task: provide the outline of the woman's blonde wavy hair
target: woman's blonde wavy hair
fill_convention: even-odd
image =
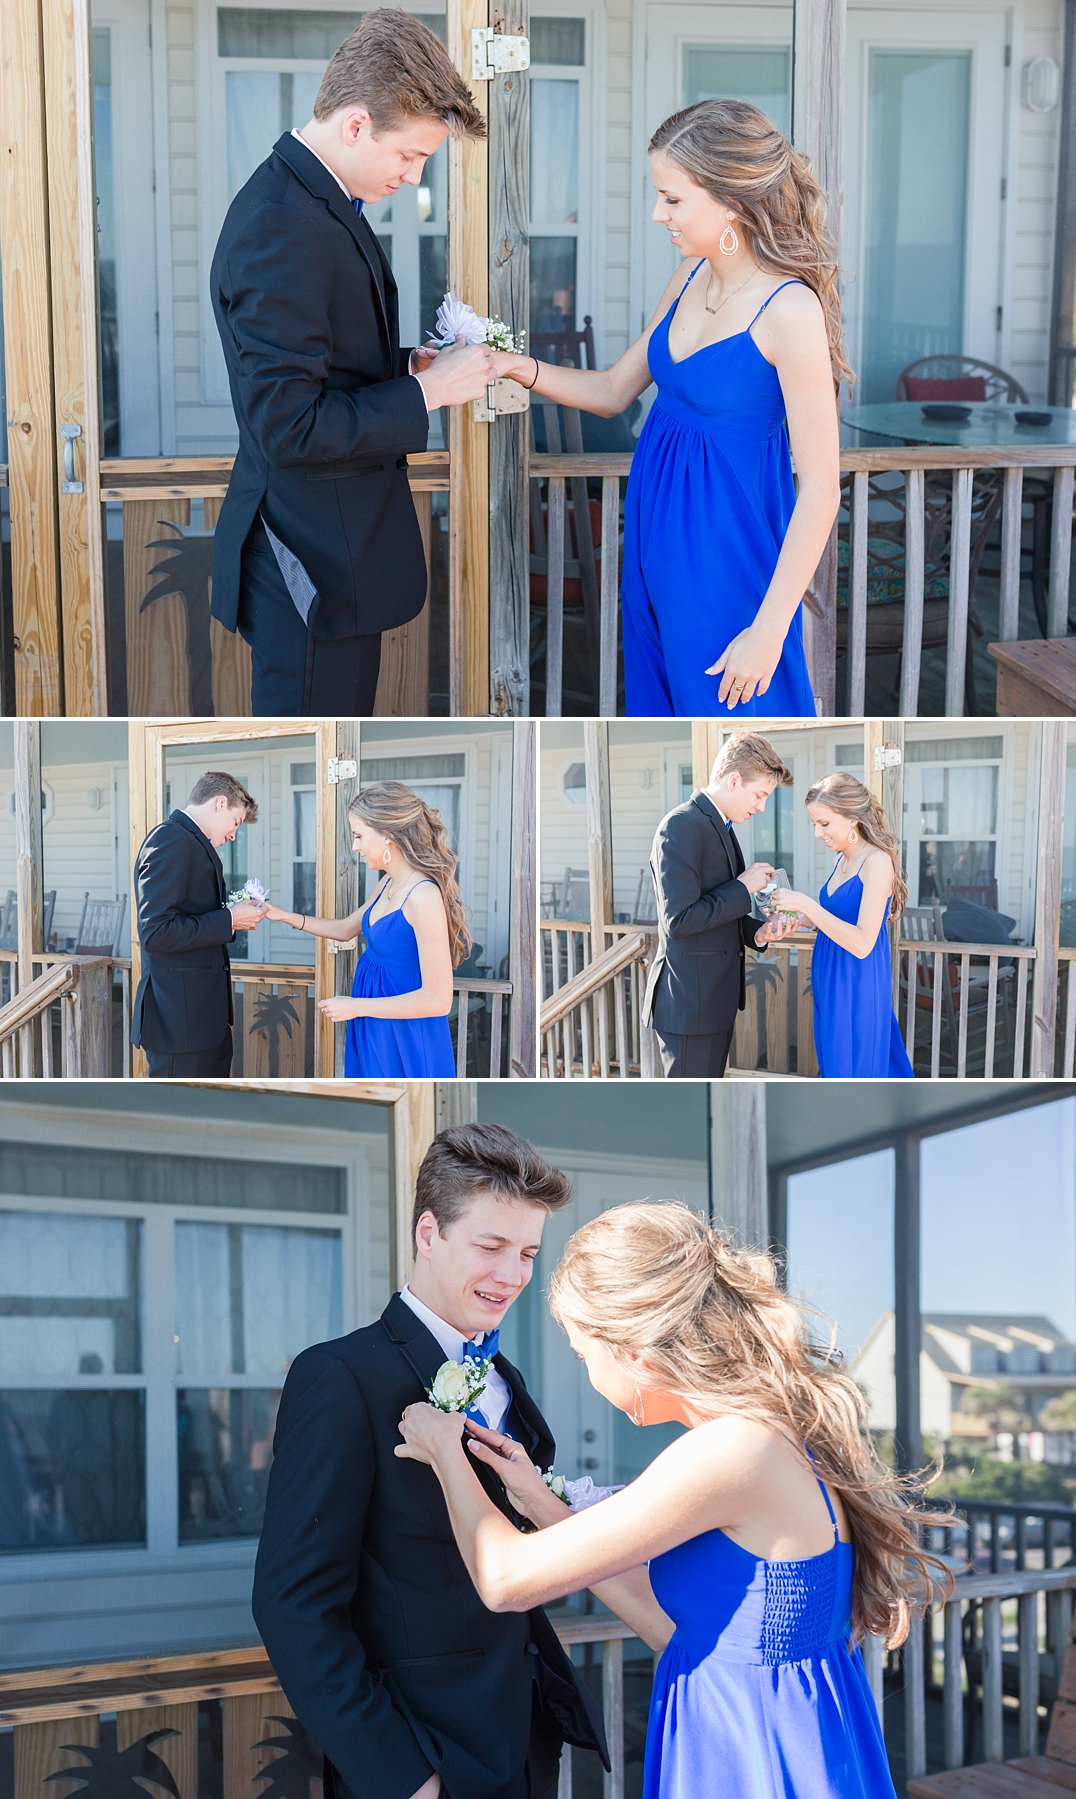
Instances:
[[[893,869],[893,888],[890,900],[889,921],[894,923],[900,919],[907,901],[908,890],[901,859],[900,846],[890,826],[885,810],[864,784],[847,772],[836,771],[812,786],[805,796],[805,806],[822,801],[835,812],[855,823],[860,835],[866,843],[883,850],[889,855]]]
[[[781,1431],[809,1450],[816,1471],[843,1502],[855,1551],[851,1622],[856,1640],[873,1633],[895,1647],[907,1636],[913,1615],[930,1597],[951,1587],[948,1569],[920,1546],[920,1526],[944,1522],[946,1514],[917,1508],[913,1480],[898,1476],[879,1462],[868,1435],[865,1396],[843,1368],[832,1335],[823,1343],[812,1333],[809,1310],[779,1288],[775,1261],[768,1255],[742,1251],[683,1204],[644,1202],[611,1207],[571,1236],[552,1281],[549,1302],[554,1317],[603,1343],[616,1360],[641,1357],[652,1372],[652,1385],[677,1394],[704,1414],[746,1416]]]
[[[755,261],[765,270],[797,279],[816,292],[824,313],[835,387],[839,397],[842,380],[850,391],[856,379],[843,351],[838,262],[827,224],[828,203],[807,158],[793,147],[762,110],[744,101],[718,98],[703,100],[669,117],[655,132],[648,151],[668,157],[719,204],[733,208],[743,223]]]
[[[472,942],[457,881],[458,862],[441,815],[404,784],[394,781],[380,781],[363,788],[348,806],[349,816],[357,817],[397,845],[409,864],[437,885],[446,909],[452,966],[457,967],[467,958]]]

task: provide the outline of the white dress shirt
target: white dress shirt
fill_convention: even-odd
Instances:
[[[297,128],[292,128],[291,135],[300,141],[331,175],[345,195],[350,205],[354,206],[354,196],[336,173],[312,147],[302,135],[301,131]],[[417,379],[413,366],[414,351],[409,359],[409,373]],[[430,405],[421,382],[419,384],[429,414]]]
[[[462,1362],[465,1338],[456,1328],[446,1322],[415,1296],[409,1286],[405,1284],[399,1296],[432,1334],[448,1360]],[[492,1430],[502,1431],[512,1400],[511,1388],[495,1368],[491,1366],[484,1391],[476,1406]],[[472,1340],[481,1346],[477,1337]],[[486,1333],[481,1333],[483,1341]]]

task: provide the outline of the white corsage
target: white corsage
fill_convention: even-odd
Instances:
[[[622,1485],[597,1487],[589,1475],[573,1481],[556,1474],[551,1467],[543,1475],[543,1480],[553,1493],[575,1512],[580,1512],[622,1490]]]
[[[525,333],[515,334],[499,317],[485,317],[478,315],[470,305],[460,300],[451,292],[446,294],[437,312],[434,331],[428,340],[439,348],[449,347],[461,334],[467,344],[486,343],[494,349],[522,354],[525,348]]]
[[[242,887],[228,896],[230,906],[245,903],[252,903],[259,906],[265,903],[268,896],[268,890],[257,877],[249,877]]]
[[[468,1356],[462,1363],[451,1360],[444,1362],[437,1371],[432,1383],[426,1390],[429,1401],[435,1408],[448,1413],[466,1412],[484,1392],[493,1358],[488,1357],[479,1362]]]

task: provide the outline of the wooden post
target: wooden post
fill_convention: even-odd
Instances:
[[[1076,162],[1076,0],[1065,0],[1063,28],[1063,77],[1057,175],[1053,293],[1047,395],[1054,405],[1071,407],[1076,365],[1070,352],[1076,340]]]
[[[450,409],[450,479],[448,560],[450,659],[450,715],[471,716],[487,713],[489,690],[489,644],[490,426],[475,421],[473,405]],[[448,141],[448,275],[450,288],[480,314],[489,313],[489,143],[452,137]],[[448,52],[466,81],[471,82],[471,29],[490,25],[489,0],[447,0],[446,28]],[[488,83],[470,84],[478,108],[488,114]]]
[[[529,416],[524,413],[498,418],[486,427],[490,437],[489,459],[490,712],[525,716],[530,711]],[[516,331],[527,331],[529,307],[530,100],[527,73],[498,74],[490,86],[489,201],[489,310]],[[529,35],[529,0],[513,0],[513,9],[499,28],[507,35]]]
[[[692,758],[692,777],[695,788],[702,789],[708,784],[713,766],[721,747],[726,730],[718,721],[710,719],[693,719],[691,726]]]
[[[867,719],[864,724],[865,783],[884,809],[891,829],[898,843],[902,843],[904,830],[904,720]],[[893,999],[896,1006],[899,993],[900,964],[897,946],[900,930],[899,920],[893,919],[891,907],[888,928],[890,937]],[[895,752],[899,761],[889,764],[889,758]]]
[[[1051,1078],[1054,1074],[1059,958],[1060,902],[1067,726],[1063,720],[1044,720],[1041,726],[1042,736],[1038,828],[1038,845],[1034,933],[1036,956],[1034,964],[1030,1067],[1030,1078]]]
[[[920,1365],[922,1330],[920,1303],[920,1139],[904,1128],[895,1143],[894,1242],[895,1332],[894,1366],[896,1425],[894,1449],[898,1471],[917,1474],[922,1465],[922,1443],[920,1397]]]
[[[456,1080],[434,1082],[434,1119],[435,1131],[439,1132],[452,1126],[477,1122],[477,1083],[473,1080]]]
[[[347,808],[359,790],[358,774],[354,780],[340,781],[329,793],[336,792],[335,917],[342,920],[358,909],[359,902],[359,863],[351,847],[351,827]],[[338,947],[333,960],[335,971],[333,992],[337,995],[350,995],[357,955],[357,941]],[[336,755],[340,758],[354,759],[358,768],[361,746],[360,723],[355,720],[336,720]],[[335,1027],[334,1062],[332,1071],[337,1077],[344,1074],[344,1048],[347,1025],[343,1023]]]
[[[62,1008],[67,1028],[67,1077],[85,1079],[111,1077],[111,1019],[112,971],[110,962],[98,960],[82,964],[74,991],[65,997]],[[49,1028],[44,1020],[42,1028]]]
[[[710,1203],[712,1223],[732,1234],[739,1245],[753,1249],[766,1247],[769,1237],[767,1182],[765,1090],[762,1082],[736,1081],[714,1081],[709,1084],[710,1106]]]
[[[509,1039],[509,1074],[530,1080],[536,1077],[537,894],[536,881],[536,725],[530,721],[517,721],[514,726],[510,930],[510,977],[513,985]],[[496,1078],[500,1071],[491,1069],[491,1078]]]
[[[796,0],[795,23],[792,136],[794,144],[810,158],[815,175],[828,199],[830,235],[839,253],[843,191],[846,39],[846,0]]]
[[[25,991],[34,977],[33,956],[43,951],[43,861],[40,723],[16,718],[13,724],[14,749],[17,938],[19,982],[20,991]],[[31,1072],[25,1065],[23,1073]]]
[[[434,1081],[419,1080],[406,1082],[406,1096],[394,1105],[391,1117],[390,1142],[391,1237],[390,1246],[390,1281],[395,1292],[407,1279],[414,1262],[411,1222],[417,1172],[436,1131]]]
[[[57,523],[57,479],[54,443],[48,205],[44,89],[44,51],[39,0],[5,0],[0,48],[0,248],[6,352],[9,487],[17,713],[37,717],[63,714]]]
[[[97,344],[97,201],[93,157],[89,0],[53,0],[42,8],[52,301],[56,468],[65,710],[67,717],[108,714],[104,547],[100,492],[100,409]]]
[[[605,927],[612,922],[613,906],[611,802],[610,789],[608,723],[603,720],[583,720],[588,838],[589,889],[592,959],[596,959],[607,948]]]

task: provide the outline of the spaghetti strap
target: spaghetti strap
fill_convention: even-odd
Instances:
[[[790,285],[805,285],[795,278],[791,278],[775,289],[758,310],[746,330],[746,334],[750,333],[757,320],[766,309],[776,295],[786,287]]]
[[[808,1446],[804,1445],[805,1451],[812,1466],[815,1470],[816,1478],[827,1508],[833,1526],[835,1542],[839,1541],[839,1535],[837,1522],[833,1506],[826,1486],[818,1472],[814,1457]]]

